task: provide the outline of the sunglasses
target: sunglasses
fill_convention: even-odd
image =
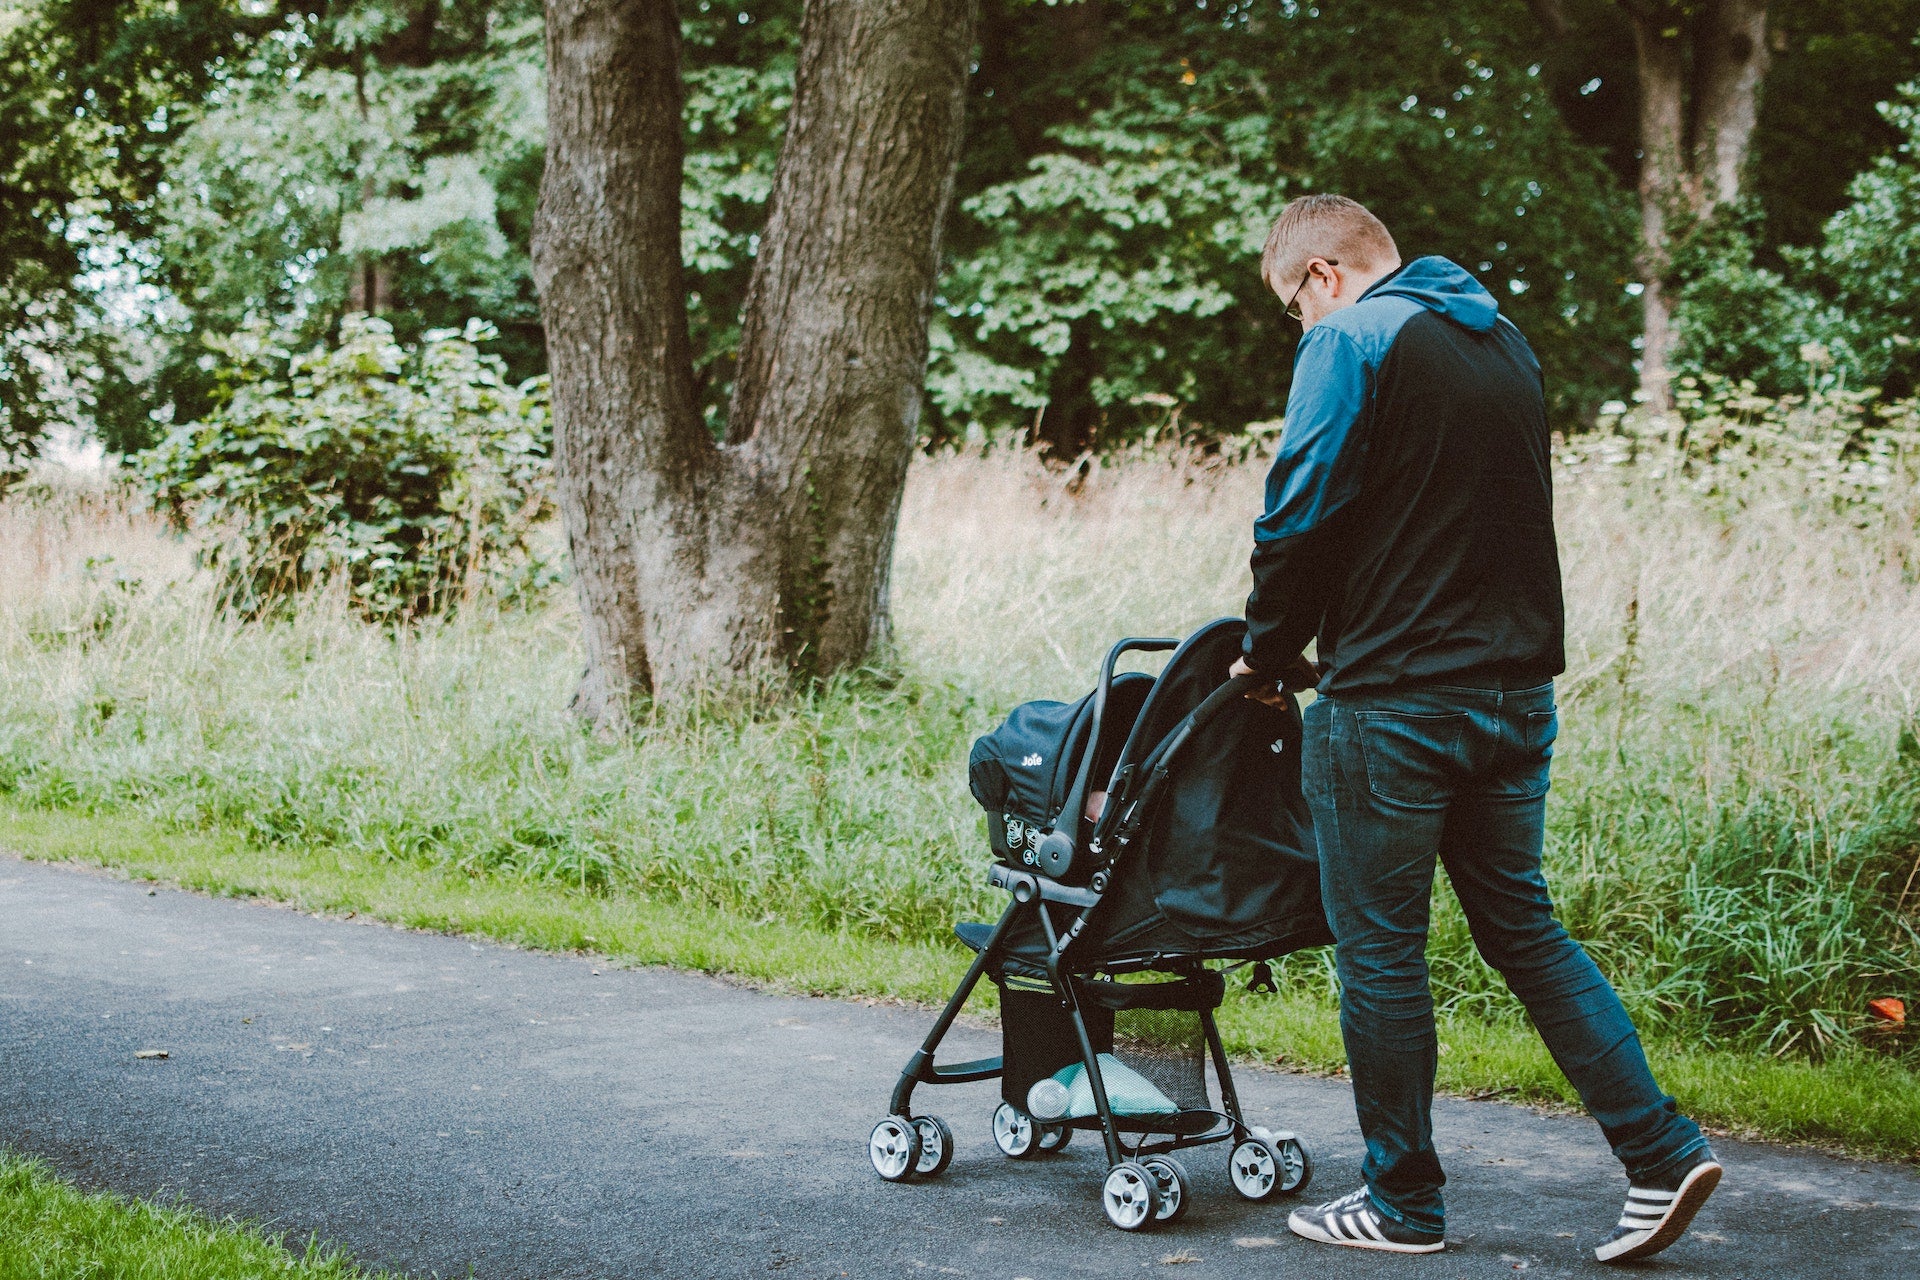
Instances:
[[[1298,299],[1312,275],[1310,262],[1308,268],[1286,305],[1285,315],[1297,321],[1304,321],[1304,316],[1298,305]],[[1332,266],[1339,265],[1338,259],[1324,258],[1321,260]]]

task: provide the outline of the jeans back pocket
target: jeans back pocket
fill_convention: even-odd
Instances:
[[[1558,730],[1557,710],[1526,713],[1521,726],[1521,739],[1516,750],[1502,752],[1491,788],[1493,794],[1508,799],[1540,799],[1550,790],[1550,766]]]
[[[1370,710],[1355,711],[1356,736],[1364,763],[1369,791],[1377,798],[1405,807],[1434,808],[1444,806],[1453,791],[1454,781],[1466,764],[1463,755],[1471,718],[1465,713],[1423,714]]]

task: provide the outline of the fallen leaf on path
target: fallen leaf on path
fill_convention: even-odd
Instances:
[[[1202,1262],[1201,1258],[1187,1251],[1182,1251],[1165,1255],[1160,1258],[1160,1262],[1165,1265],[1176,1265]]]
[[[1260,1248],[1277,1246],[1280,1242],[1275,1237],[1267,1236],[1259,1236],[1255,1237],[1240,1237],[1233,1240],[1236,1246],[1244,1248]]]
[[[136,1059],[166,1059],[170,1056],[168,1050],[160,1049],[147,1049],[138,1051],[134,1055]]]

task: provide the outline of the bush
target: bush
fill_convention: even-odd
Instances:
[[[1920,321],[1920,292],[1912,284],[1920,265],[1920,81],[1902,87],[1898,100],[1881,104],[1880,112],[1907,140],[1856,177],[1848,188],[1849,204],[1827,221],[1820,246],[1783,249],[1785,271],[1771,270],[1755,261],[1756,219],[1751,209],[1725,213],[1694,234],[1675,257],[1681,283],[1675,315],[1678,338],[1675,367],[1696,374],[1711,370],[1735,379],[1751,380],[1759,391],[1775,395],[1805,387],[1802,348],[1818,349],[1812,386],[1878,386],[1899,396],[1920,392],[1920,348],[1911,335]]]
[[[220,570],[225,601],[251,615],[320,581],[344,577],[357,610],[371,619],[402,619],[471,599],[484,588],[512,595],[547,571],[528,543],[529,531],[549,510],[548,414],[544,379],[511,386],[500,361],[477,348],[494,334],[484,322],[428,333],[418,346],[402,347],[383,320],[355,314],[344,321],[338,346],[291,354],[263,324],[209,342],[220,389],[218,407],[204,419],[175,429],[136,460],[149,491],[179,527],[207,531],[205,557]]]
[[[1575,475],[1643,462],[1655,483],[1673,479],[1699,495],[1718,501],[1726,515],[1762,497],[1786,497],[1805,513],[1841,516],[1876,533],[1886,556],[1920,574],[1913,536],[1920,517],[1920,397],[1883,402],[1875,388],[1852,391],[1832,384],[1833,358],[1824,346],[1809,343],[1800,349],[1806,394],[1765,395],[1754,382],[1709,374],[1683,376],[1675,383],[1676,418],[1603,412],[1602,433],[1580,437],[1561,446],[1559,462]],[[1624,410],[1618,401],[1605,408]]]

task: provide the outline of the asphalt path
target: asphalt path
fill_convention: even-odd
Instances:
[[[425,1277],[1030,1277],[1418,1277],[1608,1274],[1588,1253],[1617,1215],[1626,1184],[1590,1122],[1490,1102],[1442,1101],[1435,1110],[1438,1141],[1450,1174],[1448,1252],[1405,1259],[1309,1244],[1286,1233],[1287,1201],[1248,1205],[1231,1192],[1219,1146],[1189,1153],[1197,1199],[1174,1228],[1133,1236],[1107,1226],[1097,1203],[1101,1160],[1085,1134],[1060,1156],[1012,1163],[993,1148],[988,1121],[998,1090],[992,1082],[921,1091],[915,1101],[951,1122],[959,1151],[947,1175],[929,1184],[884,1185],[868,1167],[865,1137],[931,1017],[925,1011],[766,994],[702,977],[508,948],[206,897],[0,856],[0,1145],[39,1155],[79,1185],[175,1201],[347,1248],[362,1262]],[[1920,1174],[1912,1169],[1722,1140],[1728,1178],[1686,1238],[1641,1272],[1679,1276],[1920,1277]],[[1255,1122],[1297,1130],[1318,1162],[1310,1199],[1357,1186],[1361,1149],[1345,1085],[1248,1068],[1237,1076]],[[959,1057],[997,1053],[994,1032],[963,1029],[948,1042]]]

